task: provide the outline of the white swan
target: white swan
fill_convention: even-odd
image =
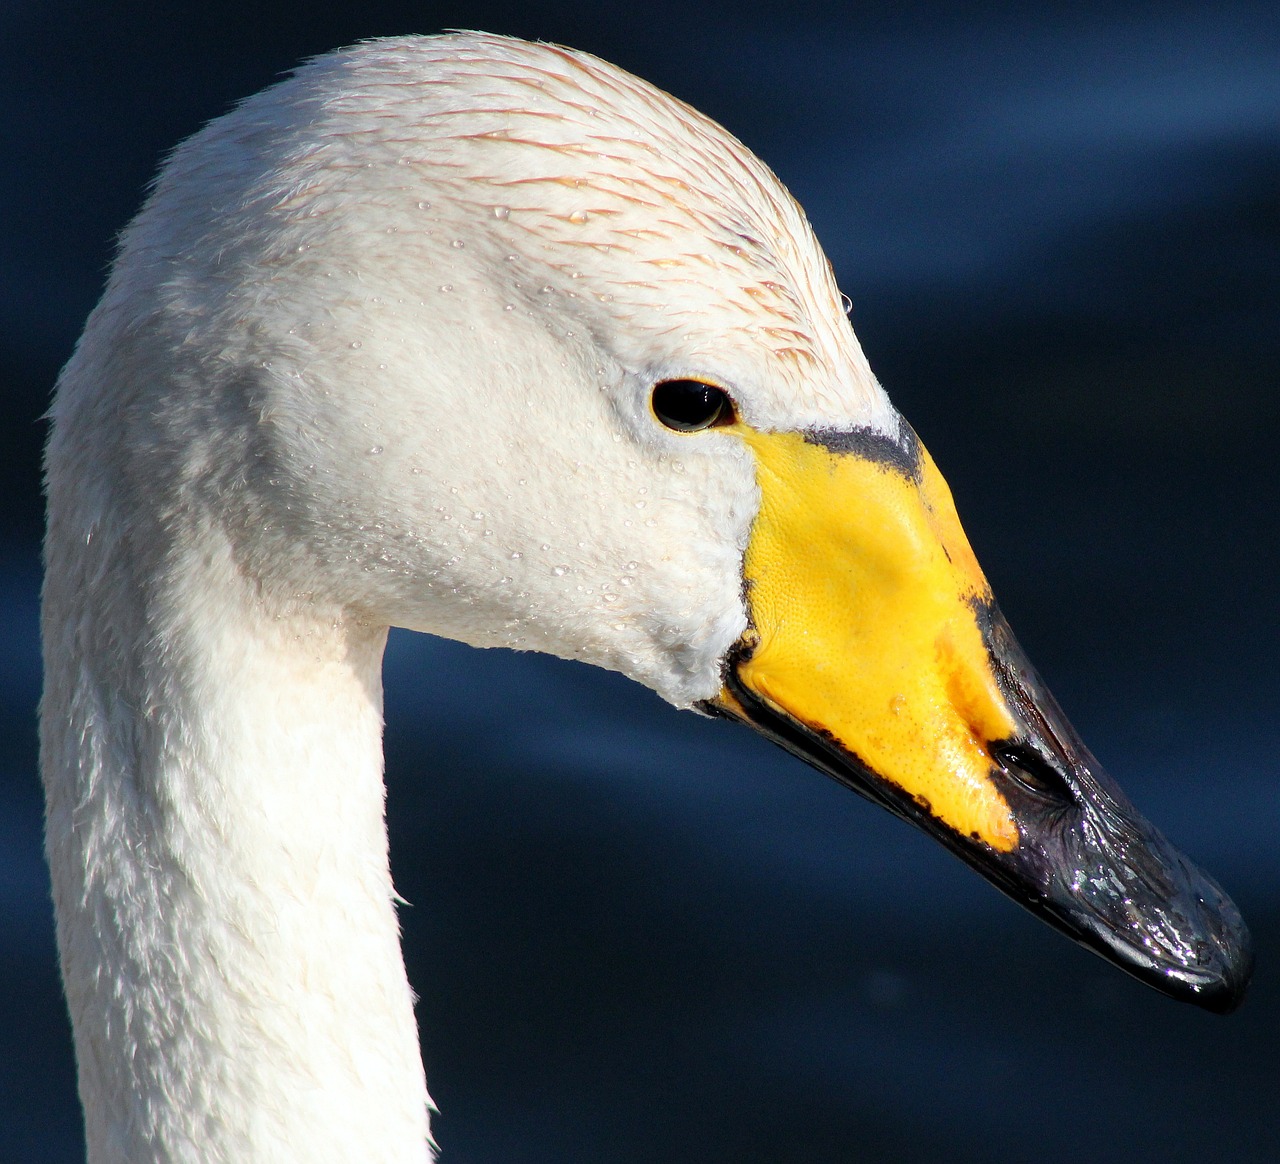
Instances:
[[[674,702],[743,720],[932,833],[1023,903],[1147,981],[1220,1010],[1238,1001],[1248,975],[1247,937],[1232,904],[1136,815],[1077,742],[1001,622],[937,471],[872,377],[806,219],[765,167],[722,130],[683,105],[598,60],[565,49],[471,34],[375,42],[323,58],[217,121],[177,150],[124,239],[108,287],[59,383],[50,446],[42,758],[60,951],[76,1045],[91,1161],[408,1161],[429,1157],[428,1108],[410,992],[401,961],[383,821],[380,658],[391,623],[485,645],[543,650],[621,670]]]

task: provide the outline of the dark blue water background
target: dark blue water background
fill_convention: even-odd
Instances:
[[[0,377],[7,409],[0,451],[0,1160],[74,1162],[81,1152],[70,1043],[56,977],[36,781],[38,450],[48,390],[100,288],[111,245],[165,148],[303,56],[366,35],[466,26],[560,39],[616,60],[718,117],[771,163],[807,208],[832,258],[873,365],[949,476],[971,536],[1013,624],[1087,739],[1146,812],[1234,893],[1258,936],[1259,974],[1246,1008],[1225,1021],[1158,998],[1023,914],[924,838],[739,729],[678,714],[621,678],[550,660],[394,635],[387,662],[390,819],[407,948],[446,1163],[474,1162],[1207,1161],[1279,1160],[1280,721],[1277,717],[1280,285],[1280,17],[1266,4],[815,5],[467,5],[99,4],[12,0],[0,13]]]

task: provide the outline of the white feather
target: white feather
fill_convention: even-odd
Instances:
[[[122,244],[108,287],[59,383],[49,452],[43,764],[60,949],[75,1034],[91,1161],[420,1161],[429,1157],[428,1100],[398,938],[382,815],[380,659],[388,625],[405,625],[473,643],[542,650],[620,670],[682,707],[716,693],[722,658],[744,629],[741,553],[759,502],[751,459],[731,434],[676,435],[656,423],[647,404],[655,380],[696,375],[726,387],[746,420],[764,430],[897,423],[848,326],[830,270],[801,212],[767,169],[721,128],[653,88],[583,53],[477,34],[373,42],[319,59],[211,125],[176,150]]]

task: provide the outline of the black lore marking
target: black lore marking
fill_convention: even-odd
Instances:
[[[845,429],[824,428],[807,430],[803,435],[808,443],[818,445],[836,455],[852,455],[898,472],[908,479],[919,483],[922,477],[922,449],[919,439],[909,424],[901,417],[897,434],[890,434],[868,427]]]

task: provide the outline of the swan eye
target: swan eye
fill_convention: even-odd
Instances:
[[[692,380],[681,379],[661,382],[654,387],[652,395],[652,408],[655,415],[666,427],[679,432],[694,432],[718,425],[732,424],[735,418],[733,406],[727,394],[717,387]]]

